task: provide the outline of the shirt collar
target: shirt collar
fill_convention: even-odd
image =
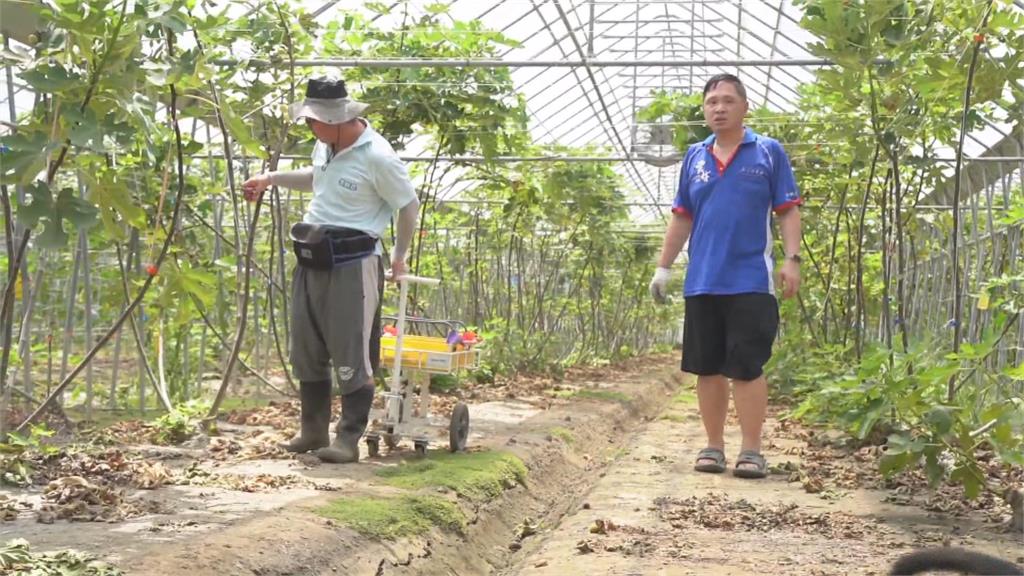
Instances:
[[[362,146],[369,143],[375,131],[367,118],[360,118],[358,119],[365,124],[365,129],[355,143],[349,148],[354,148]]]
[[[741,145],[754,142],[757,138],[757,134],[748,127],[745,126],[743,139],[741,141]],[[706,148],[711,148],[714,143],[716,138],[715,134],[712,134],[705,139],[703,143]]]
[[[340,151],[332,157],[336,158],[344,155],[354,150],[370,143],[375,131],[369,121],[364,118],[358,118],[365,124],[365,129],[363,132],[352,145]],[[330,147],[328,144],[320,143],[326,150],[328,155],[330,155]]]
[[[359,118],[359,120],[366,128],[354,141],[351,146],[340,152],[337,154],[344,154],[349,151],[368,145],[370,143],[370,139],[374,137],[374,127],[370,125],[370,121],[365,118]]]

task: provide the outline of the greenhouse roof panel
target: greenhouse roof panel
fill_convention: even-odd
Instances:
[[[658,91],[698,93],[711,75],[722,72],[737,73],[746,85],[751,106],[799,118],[802,86],[814,84],[816,71],[830,65],[807,49],[817,38],[801,26],[802,12],[791,0],[740,1],[736,0],[658,0],[654,1],[582,0],[451,0],[444,18],[451,22],[479,22],[484,30],[496,30],[519,42],[518,46],[502,48],[497,61],[507,63],[516,89],[527,101],[529,140],[543,148],[564,147],[586,149],[589,156],[611,158],[637,201],[667,203],[674,197],[678,168],[674,165],[659,167],[637,160],[632,152],[637,116]],[[1013,128],[1004,111],[997,109],[991,115],[981,114],[989,121],[965,139],[965,157],[977,157],[1006,138]],[[390,13],[374,17],[374,24],[384,30],[401,28],[408,14],[419,17],[439,4],[431,0],[389,3]],[[323,25],[349,11],[366,11],[367,3],[354,0],[304,0],[303,5]],[[833,144],[823,138],[797,143],[780,138],[792,156]],[[14,79],[15,111],[30,108],[34,96]],[[428,139],[418,137],[405,148],[410,156],[421,156],[431,149]],[[1,78],[4,116],[12,123],[6,78]],[[938,152],[947,163],[956,151],[948,146]],[[345,67],[306,67],[343,74]],[[417,66],[416,57],[393,65]],[[757,127],[768,135],[775,135],[770,124]],[[1006,53],[996,46],[991,58]],[[1019,1],[1006,9],[1023,10]],[[962,62],[969,50],[965,47],[960,54]]]

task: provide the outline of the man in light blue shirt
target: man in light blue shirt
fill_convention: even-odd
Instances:
[[[295,376],[300,382],[301,408],[301,432],[285,448],[296,453],[314,450],[321,460],[338,463],[359,461],[358,442],[366,428],[374,394],[373,372],[379,364],[380,306],[383,276],[381,239],[395,211],[399,213],[390,270],[393,279],[406,274],[405,262],[416,225],[420,203],[405,166],[388,142],[361,117],[368,105],[349,99],[344,82],[316,78],[309,82],[305,100],[292,106],[293,120],[304,119],[317,140],[312,155],[312,167],[293,171],[261,173],[242,184],[246,198],[252,202],[269,186],[274,185],[314,192],[302,222],[292,227],[293,245],[299,265],[294,273],[290,362]],[[329,439],[332,364],[342,395],[342,414],[333,443]]]

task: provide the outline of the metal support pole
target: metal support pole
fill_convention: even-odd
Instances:
[[[594,48],[594,36],[595,14],[595,9],[594,0],[588,0],[589,8],[589,19],[588,40],[587,57],[592,59],[595,55]]]
[[[616,155],[590,156],[566,156],[558,155],[536,156],[497,156],[489,158],[482,156],[467,155],[455,156],[405,155],[400,157],[403,162],[436,162],[488,163],[545,162],[598,162],[630,162],[643,161],[639,158],[627,155]],[[965,159],[970,162],[1009,162],[1014,163],[1024,161],[1024,157],[1020,158],[1016,157],[977,157]],[[282,154],[280,158],[284,160],[290,160],[309,161],[309,154]],[[927,159],[936,163],[953,163],[956,159],[941,157]],[[215,153],[214,157],[224,157]]]
[[[788,67],[822,67],[835,65],[831,60],[814,58],[774,60],[770,59],[739,60],[735,59],[703,60],[672,59],[668,60],[539,60],[465,59],[442,59],[432,58],[414,59],[402,58],[384,59],[362,58],[314,58],[295,60],[294,66],[301,67],[374,68],[521,68],[618,68],[641,67],[686,68],[765,67],[769,66]],[[285,69],[290,63],[278,60],[221,58],[211,61],[214,65],[231,68],[262,68]],[[876,65],[887,64],[886,60],[875,60]]]
[[[90,268],[88,231],[84,230],[79,230],[79,239],[83,265],[83,284],[85,312],[85,344],[84,349],[89,350],[93,344],[93,318],[92,279]],[[85,417],[87,421],[93,421],[94,379],[94,362],[90,362],[87,367],[86,380],[86,408]],[[85,198],[85,188],[79,173],[78,179],[80,197]]]

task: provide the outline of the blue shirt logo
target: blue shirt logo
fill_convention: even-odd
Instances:
[[[695,173],[693,177],[696,181],[699,181],[705,183],[709,182],[710,176],[710,172],[705,167],[705,159],[700,159],[695,166]]]
[[[740,172],[741,176],[753,178],[760,177],[768,178],[769,174],[768,170],[765,167],[756,165],[749,165],[741,167]]]

